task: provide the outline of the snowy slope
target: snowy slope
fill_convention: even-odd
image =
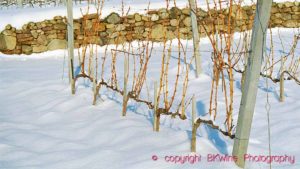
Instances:
[[[220,154],[231,154],[233,141],[222,136],[216,131],[204,126],[199,129],[197,140],[197,153],[202,156],[202,161],[194,164],[173,164],[164,160],[165,156],[176,155],[180,156],[189,154],[191,126],[189,121],[182,121],[168,117],[163,117],[160,132],[155,134],[152,130],[152,116],[146,107],[130,101],[128,117],[121,117],[121,106],[122,98],[117,94],[105,89],[101,91],[103,102],[98,102],[98,106],[92,106],[92,93],[91,84],[83,80],[77,85],[77,94],[72,97],[68,83],[66,67],[63,74],[64,51],[57,51],[31,56],[1,56],[0,65],[0,139],[0,168],[7,169],[20,168],[24,169],[43,168],[55,169],[60,168],[87,168],[91,169],[106,168],[116,169],[121,168],[198,168],[202,166],[206,168],[222,168],[230,169],[235,167],[232,162],[206,162],[206,156],[211,153]],[[279,165],[273,164],[275,168],[300,168],[297,158],[300,154],[300,148],[297,143],[300,138],[299,119],[300,100],[299,86],[292,82],[287,82],[286,94],[288,99],[283,103],[278,102],[278,86],[269,81],[269,89],[266,88],[265,79],[261,80],[250,143],[249,153],[257,155],[267,155],[268,140],[267,135],[266,96],[268,90],[271,108],[272,153],[279,155],[296,155],[296,163],[292,165],[286,162]],[[209,60],[205,59],[204,65],[205,73],[198,80],[191,74],[188,95],[196,94],[198,115],[204,115],[208,110],[211,79],[209,75],[211,70]],[[159,53],[151,59],[149,74],[148,85],[153,88],[151,80],[157,78],[160,64]],[[236,121],[241,92],[238,87],[239,77],[237,76],[235,94],[234,117]],[[254,162],[247,164],[249,168],[266,168],[267,164]],[[202,40],[202,46],[209,48],[206,40]],[[176,70],[175,58],[172,64],[171,70]],[[155,161],[151,160],[153,155],[157,155],[159,159]],[[203,58],[209,58],[208,54],[202,52]],[[156,46],[155,50],[159,51],[162,47]],[[221,111],[224,104],[220,99]],[[187,45],[191,47],[190,40]],[[187,115],[190,119],[190,111]],[[119,74],[123,71],[119,69]]]

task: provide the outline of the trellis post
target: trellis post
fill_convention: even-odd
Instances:
[[[125,59],[124,62],[124,82],[123,97],[123,103],[122,116],[126,116],[127,107],[128,99],[127,87],[128,77],[129,69],[129,65],[128,61],[129,57],[125,56],[124,59]]]
[[[284,64],[285,62],[283,56],[281,56],[281,61],[280,76],[280,100],[279,98],[280,102],[283,102],[284,100],[284,77],[285,69]]]
[[[196,152],[196,137],[197,127],[195,123],[196,115],[196,105],[195,96],[193,96],[192,101],[192,132],[191,147],[191,152]]]
[[[279,98],[280,102],[284,102],[285,97],[284,96],[284,72],[285,74],[284,70],[280,75],[280,100]]]
[[[75,87],[74,70],[74,37],[73,20],[73,4],[72,0],[67,0],[67,5],[68,23],[68,45],[69,67],[69,81],[71,85],[71,90],[72,94],[75,94]]]
[[[233,156],[237,157],[236,163],[239,167],[243,168],[245,165],[245,161],[244,157],[247,152],[251,127],[254,111],[255,106],[258,87],[258,83],[260,75],[261,68],[263,56],[265,48],[266,36],[271,10],[272,4],[272,0],[257,0],[255,19],[253,25],[250,49],[250,55],[248,58],[245,77],[245,82],[241,100],[238,119],[236,132],[234,142],[233,152]]]
[[[159,123],[159,120],[157,115],[158,111],[157,113],[158,104],[157,100],[158,96],[158,84],[156,80],[154,83],[154,111],[153,109],[154,113],[154,117],[153,121],[154,119],[153,128],[154,131],[158,131],[159,130],[158,126],[159,128],[159,124],[156,123]]]
[[[96,53],[96,58],[92,58],[91,61],[92,62],[91,67],[91,73],[93,78],[92,83],[93,81],[93,90],[94,96],[97,96],[97,63],[98,65],[97,60],[97,55]],[[94,101],[93,104],[94,106]]]
[[[194,53],[196,68],[196,77],[198,78],[200,74],[202,71],[201,63],[201,59],[199,51],[199,42],[200,44],[199,33],[198,26],[196,12],[197,12],[195,0],[189,0],[190,7],[191,11],[190,13],[192,26],[193,39]]]

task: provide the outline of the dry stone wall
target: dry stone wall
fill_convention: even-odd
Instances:
[[[170,40],[175,38],[188,39],[192,38],[191,26],[190,9],[186,8],[180,9],[174,7],[169,10],[165,9],[161,9],[154,11],[149,11],[146,15],[136,14],[121,17],[116,13],[112,13],[104,19],[99,20],[97,14],[86,15],[79,19],[74,20],[75,47],[77,48],[85,44],[97,44],[102,46],[109,44],[120,44],[137,40],[144,40],[148,39],[154,41],[162,41],[165,39]],[[17,29],[8,24],[0,35],[0,52],[7,54],[29,54],[61,49],[65,49],[67,44],[67,32],[66,17],[57,16],[52,19],[34,23],[32,22],[23,25],[22,29]],[[286,2],[284,3],[273,3],[270,25],[270,27],[275,27],[296,28],[300,27],[300,2]],[[197,12],[199,28],[199,32],[201,37],[209,35],[217,30],[225,33],[228,31],[229,9],[219,10],[211,10],[208,12],[198,8]],[[255,6],[233,6],[231,16],[231,32],[239,32],[251,29],[253,23],[255,11]]]

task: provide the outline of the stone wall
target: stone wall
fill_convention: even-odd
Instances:
[[[75,40],[75,47],[77,48],[84,44],[97,44],[102,46],[109,44],[119,44],[136,40],[144,40],[148,39],[154,41],[163,41],[165,38],[169,40],[179,37],[183,39],[188,39],[192,38],[190,12],[189,8],[179,9],[174,7],[169,10],[164,9],[160,9],[156,11],[150,11],[145,15],[135,14],[122,17],[115,13],[112,13],[104,19],[98,20],[97,14],[86,15],[79,19],[74,20]],[[67,30],[66,19],[57,15],[53,19],[35,23],[31,22],[27,24],[23,25],[22,29],[17,29],[8,24],[0,35],[0,52],[7,54],[24,54],[39,53],[59,49],[65,49],[67,44],[66,37]],[[273,3],[271,18],[270,27],[277,27],[296,28],[300,27],[300,2],[286,2],[284,3]],[[199,23],[199,31],[201,37],[206,36],[217,30],[221,32],[228,32],[228,26],[229,10],[225,9],[221,11],[211,10],[208,12],[198,8],[197,14]],[[233,6],[231,15],[231,22],[232,28],[231,32],[239,32],[251,29],[255,12],[255,6]]]

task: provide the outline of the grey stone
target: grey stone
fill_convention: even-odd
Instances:
[[[120,24],[119,23],[116,27],[116,31],[122,31],[126,29],[126,27],[124,25]]]
[[[111,13],[106,19],[107,22],[111,24],[115,24],[120,23],[121,19],[119,15],[116,13]]]
[[[190,8],[185,8],[181,10],[183,11],[181,12],[185,15],[189,15],[188,16],[190,15],[190,10],[191,12]]]
[[[49,44],[48,43],[48,40],[46,36],[44,35],[39,35],[37,39],[38,44],[45,45]]]
[[[159,16],[157,14],[153,14],[151,17],[151,21],[158,21],[159,20]]]
[[[37,38],[38,36],[38,32],[36,30],[32,30],[31,33],[34,38]]]
[[[186,17],[183,21],[184,25],[188,27],[192,26],[191,25],[191,18],[190,17]]]
[[[137,14],[134,15],[135,21],[140,22],[142,19],[141,15]]]
[[[8,36],[1,34],[0,35],[0,49],[5,50],[11,50],[15,49],[17,42],[17,40],[15,36]]]
[[[38,45],[40,46],[33,46],[33,53],[39,53],[47,51],[47,47],[43,45]]]
[[[29,55],[32,54],[33,49],[32,48],[31,46],[27,45],[22,45],[22,53]]]
[[[2,34],[8,36],[16,36],[16,32],[15,32],[11,30],[6,30],[2,31]]]
[[[181,14],[181,10],[180,9],[176,7],[172,7],[170,10],[170,18],[173,19],[179,18]]]
[[[54,29],[61,30],[66,30],[67,29],[67,25],[63,23],[58,23],[60,24],[55,24],[54,27]]]
[[[12,26],[9,24],[5,26],[5,29],[8,30],[12,29]]]
[[[151,33],[151,37],[154,39],[159,39],[163,38],[164,34],[164,32],[166,29],[163,25],[159,24],[155,25],[154,25]]]
[[[66,40],[54,39],[52,40],[51,40],[47,47],[48,50],[50,51],[60,49],[66,49],[67,45],[67,41]]]
[[[6,45],[3,34],[0,34],[0,51],[3,50],[5,50],[6,49]]]
[[[179,23],[177,19],[171,19],[170,21],[170,25],[175,27],[178,26]]]

